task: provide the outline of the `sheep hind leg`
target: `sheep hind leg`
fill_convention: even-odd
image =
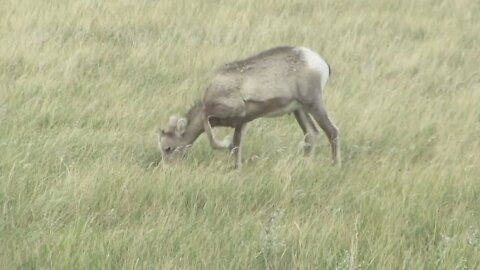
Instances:
[[[333,123],[328,116],[328,115],[321,100],[317,101],[311,107],[310,105],[309,111],[317,122],[321,128],[325,133],[330,143],[331,147],[332,154],[333,160],[336,165],[341,166],[340,146],[339,131],[337,127]]]
[[[304,146],[304,154],[305,156],[309,155],[316,144],[317,134],[318,136],[318,130],[312,120],[309,114],[302,110],[296,110],[298,111],[294,111],[294,115],[297,121],[303,132],[305,145]]]

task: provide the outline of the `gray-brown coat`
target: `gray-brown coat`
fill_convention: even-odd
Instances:
[[[167,127],[159,131],[159,145],[164,155],[167,159],[184,152],[185,148],[192,144],[201,133],[205,132],[213,149],[228,149],[232,151],[235,157],[235,167],[241,167],[241,150],[240,146],[242,134],[246,123],[261,117],[275,117],[289,113],[293,113],[305,136],[305,154],[310,153],[315,143],[318,132],[311,115],[326,134],[330,142],[334,161],[340,165],[341,161],[338,129],[329,118],[325,109],[322,97],[322,92],[330,75],[330,67],[318,54],[308,48],[300,47],[277,47],[259,53],[251,57],[226,64],[216,71],[201,100],[194,105],[183,117],[172,116]],[[216,139],[211,128],[216,126],[224,126],[234,128],[233,140],[226,142],[221,142]]]

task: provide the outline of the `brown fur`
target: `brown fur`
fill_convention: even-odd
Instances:
[[[217,70],[204,94],[202,99],[191,108],[184,117],[187,123],[185,130],[182,135],[175,139],[163,137],[163,145],[171,144],[177,146],[191,145],[202,132],[206,132],[211,145],[216,149],[230,149],[234,152],[236,168],[241,166],[240,145],[243,130],[246,123],[260,117],[273,117],[293,112],[297,121],[305,135],[305,152],[309,153],[315,142],[318,131],[311,117],[313,117],[326,134],[331,144],[333,157],[336,162],[340,164],[340,155],[338,135],[338,130],[328,117],[322,101],[322,79],[327,80],[329,75],[330,69],[326,62],[320,62],[328,69],[318,69],[309,65],[305,55],[304,49],[293,47],[277,47],[257,54],[253,56],[226,64]],[[235,128],[233,140],[228,143],[218,141],[211,130],[215,126],[223,126]],[[319,56],[313,61],[324,61]]]

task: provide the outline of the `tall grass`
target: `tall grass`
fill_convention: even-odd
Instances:
[[[376,1],[372,0],[280,1],[132,1],[22,1],[2,0],[0,6],[0,269],[428,269],[480,269],[480,58],[480,2],[472,0]],[[341,132],[344,168],[331,167],[327,140],[321,136],[316,157],[304,158],[301,152],[302,133],[292,116],[251,122],[245,136],[245,166],[241,172],[234,172],[229,154],[211,151],[203,135],[195,145],[186,161],[173,166],[162,166],[153,131],[173,113],[182,112],[201,95],[212,70],[221,64],[280,44],[303,45],[322,53],[334,70],[326,90],[326,106]]]

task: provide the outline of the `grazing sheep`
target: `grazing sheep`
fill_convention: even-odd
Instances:
[[[315,143],[318,133],[312,117],[326,134],[330,143],[334,162],[341,166],[339,133],[337,128],[328,117],[322,98],[322,94],[330,75],[330,67],[319,55],[310,49],[303,47],[277,47],[262,52],[245,59],[225,64],[217,70],[204,94],[202,99],[196,102],[184,116],[171,116],[168,125],[158,131],[158,138],[159,146],[166,160],[171,160],[175,157],[184,155],[187,147],[193,143],[201,133],[205,132],[213,149],[229,149],[234,155],[236,168],[241,167],[241,139],[245,124],[259,117],[276,117],[289,113],[293,113],[305,136],[305,154],[310,153]],[[216,139],[211,129],[216,126],[234,128],[233,140],[226,142],[221,142]]]

